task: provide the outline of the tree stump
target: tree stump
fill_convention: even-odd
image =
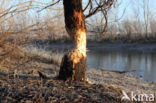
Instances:
[[[70,52],[64,55],[64,57],[63,57],[60,69],[59,75],[59,79],[66,80],[70,80],[83,81],[85,80],[86,64],[86,57],[82,54],[77,51],[74,51]]]

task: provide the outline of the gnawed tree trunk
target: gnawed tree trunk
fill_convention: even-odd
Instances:
[[[64,6],[64,10],[65,20],[66,29],[74,44],[74,46],[73,50],[72,50],[66,54],[64,56],[62,60],[62,61],[59,74],[59,78],[65,80],[70,79],[72,80],[83,81],[85,80],[86,62],[86,29],[85,25],[84,16],[82,10],[82,0],[64,0],[63,2]]]

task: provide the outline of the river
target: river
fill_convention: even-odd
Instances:
[[[156,54],[154,53],[149,53],[135,52],[131,52],[115,51],[93,50],[87,53],[88,58],[87,59],[87,67],[90,68],[102,69],[122,71],[127,71],[127,73],[129,73],[133,75],[146,81],[151,81],[156,82]]]

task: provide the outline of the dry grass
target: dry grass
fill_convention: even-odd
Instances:
[[[26,53],[22,50],[16,45],[10,43],[2,42],[0,44],[0,51],[1,49],[0,54],[0,65],[1,69],[4,68],[2,69],[6,68],[6,70],[9,69],[11,70],[20,69],[24,64],[29,63],[29,58]]]
[[[32,46],[31,48],[30,46],[28,47],[23,48],[23,50],[29,53],[33,58],[37,58],[38,59],[46,62],[47,60],[47,62],[59,65],[61,64],[61,61],[64,53],[63,52],[62,50],[61,52],[55,51],[47,51],[43,48],[37,48]]]

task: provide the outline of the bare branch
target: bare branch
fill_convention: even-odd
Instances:
[[[59,0],[57,1],[56,2],[45,7],[40,10],[36,11],[39,12],[43,11],[43,10],[48,8],[60,2],[62,0]]]
[[[97,5],[97,7],[93,8],[91,6],[89,12],[86,16],[85,14],[85,18],[89,18],[90,17],[98,12],[101,12],[99,11],[106,9],[104,10],[108,9],[113,5],[114,1],[115,0],[100,0],[99,3],[95,0],[95,1]],[[90,2],[90,5],[92,5],[92,2]]]
[[[83,12],[87,9],[90,4],[92,0],[89,0],[86,6],[83,11]]]

